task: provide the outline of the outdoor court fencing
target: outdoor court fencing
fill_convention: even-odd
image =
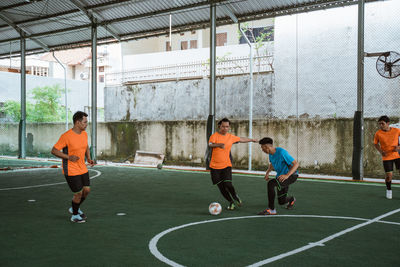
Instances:
[[[269,114],[254,119],[260,121],[272,119],[281,120],[284,130],[280,139],[280,145],[291,149],[294,156],[300,161],[311,161],[315,163],[315,173],[324,168],[328,152],[335,155],[329,161],[348,166],[351,162],[352,149],[352,131],[353,117],[357,107],[357,6],[351,6],[329,10],[318,11],[284,17],[276,17],[274,28],[274,47],[272,65],[273,73],[268,102],[272,103]],[[374,121],[381,115],[387,115],[393,118],[394,123],[398,123],[400,102],[399,93],[400,77],[392,78],[384,78],[377,70],[377,57],[367,57],[364,66],[365,75],[364,88],[364,115],[368,122],[365,131],[366,167],[384,172],[380,165],[380,158],[371,144],[373,135],[377,128]],[[34,95],[31,90],[27,95],[27,112],[26,147],[28,156],[46,157],[51,156],[49,152],[61,133],[66,129],[63,95],[61,91],[54,95]],[[400,52],[398,37],[400,33],[400,7],[398,1],[381,1],[366,4],[365,25],[365,52],[391,51]],[[16,156],[18,152],[19,98],[13,99],[14,103],[0,91],[0,155],[9,155]],[[328,143],[335,147],[335,142],[346,142],[346,146],[340,151],[325,147]],[[158,75],[159,68],[145,70],[145,80]],[[124,73],[125,77],[133,77],[131,81],[137,81],[141,75],[139,71],[135,73]],[[243,106],[249,107],[249,93],[245,92],[241,97]],[[72,115],[76,110],[69,109],[68,114],[71,128]],[[305,140],[315,140],[314,145],[305,147]],[[139,121],[142,119],[132,114],[128,121]],[[179,79],[178,71],[174,71],[171,77]],[[294,124],[290,129],[284,128],[288,122]],[[115,136],[120,139],[121,131],[116,130]],[[224,98],[216,99],[217,108]],[[154,105],[170,105],[166,102],[154,103]],[[80,108],[88,111],[89,103]],[[254,106],[254,112],[265,107]],[[47,139],[51,140],[45,146],[42,141]],[[78,98],[68,98],[70,104]],[[82,92],[83,95],[90,95],[89,87],[87,92]],[[246,119],[230,116],[230,119]],[[393,68],[399,69],[397,62]],[[209,114],[204,114],[203,122]],[[183,158],[182,165],[188,160]],[[209,103],[198,103],[203,106]],[[174,121],[172,113],[170,121]],[[308,128],[314,130],[307,133]],[[40,120],[46,116],[46,121]],[[256,101],[260,97],[255,95]]]

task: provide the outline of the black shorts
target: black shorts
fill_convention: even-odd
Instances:
[[[232,168],[230,167],[226,167],[228,168],[220,169],[216,169],[210,168],[211,180],[214,185],[226,180],[232,181]]]
[[[90,181],[88,172],[81,175],[71,176],[65,176],[65,177],[70,188],[73,193],[77,193],[81,191],[82,190],[84,186],[90,186]]]
[[[397,170],[400,170],[400,158],[396,158],[398,159],[390,160],[384,160],[383,162],[383,166],[386,173],[394,171],[393,170],[393,164],[395,165]]]

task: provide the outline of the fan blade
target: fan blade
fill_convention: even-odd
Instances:
[[[400,58],[398,58],[398,59],[392,62],[392,64],[397,63],[399,60],[400,62]]]
[[[390,66],[388,70],[389,72],[389,77],[392,77],[392,68]]]
[[[381,59],[378,60],[384,63],[386,63],[386,60],[384,61]]]

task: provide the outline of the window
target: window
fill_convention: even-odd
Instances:
[[[104,72],[104,66],[100,66],[99,68],[99,72]]]
[[[100,83],[104,83],[104,75],[99,75],[99,81]]]
[[[187,50],[188,48],[188,41],[181,41],[181,50]]]
[[[47,67],[43,67],[33,66],[35,67],[31,67],[31,72],[30,70],[31,74],[30,72],[31,75],[42,76],[48,76],[48,69]]]
[[[196,49],[197,47],[197,40],[190,40],[190,49]]]
[[[258,37],[263,37],[263,42],[272,41],[274,40],[274,28],[271,26],[267,27],[266,27],[248,28],[248,29],[245,33],[251,43],[254,43],[255,41],[254,39]],[[244,37],[242,36],[241,35],[239,42],[241,44],[245,44],[247,43]]]
[[[224,33],[217,33],[216,36],[216,46],[226,46],[227,44],[227,34],[226,32]]]
[[[72,66],[71,67],[71,73],[72,79],[75,79],[76,73],[76,66],[74,65]]]
[[[167,41],[166,44],[166,50],[164,51],[171,51],[172,49],[171,50],[171,45],[169,41]]]
[[[181,41],[181,50],[194,49],[196,49],[198,47],[197,44],[197,40],[189,40],[185,41]]]

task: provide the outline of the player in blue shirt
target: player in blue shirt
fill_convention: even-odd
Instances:
[[[290,184],[294,183],[298,177],[298,170],[299,164],[285,149],[278,147],[273,147],[273,141],[270,137],[265,137],[259,141],[262,151],[269,155],[269,159],[270,163],[265,175],[265,180],[268,181],[268,207],[264,210],[258,213],[258,215],[272,215],[276,214],[276,211],[274,203],[275,199],[275,187],[277,187],[278,201],[281,206],[287,203],[286,209],[292,209],[296,200],[293,196],[288,197],[287,195]],[[277,171],[276,178],[269,180],[269,173],[273,170]]]

